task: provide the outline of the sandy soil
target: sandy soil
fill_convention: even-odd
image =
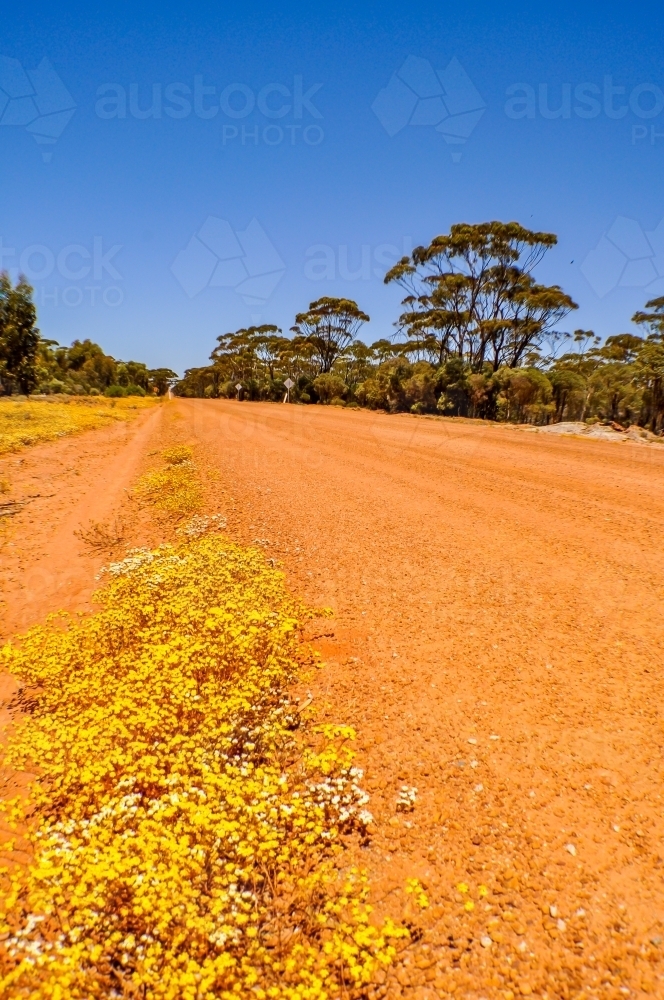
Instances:
[[[316,605],[331,605],[336,616],[312,633],[328,664],[311,683],[320,716],[356,726],[358,754],[377,823],[371,846],[359,852],[374,882],[377,908],[401,914],[404,881],[417,876],[426,885],[432,906],[416,919],[424,932],[386,982],[389,996],[487,998],[664,996],[664,820],[662,816],[664,723],[662,666],[664,572],[664,449],[522,433],[507,427],[322,408],[211,401],[178,401],[131,424],[34,449],[4,462],[16,495],[44,494],[13,519],[2,548],[2,632],[6,636],[59,607],[86,607],[103,554],[82,554],[73,532],[85,522],[121,513],[144,543],[155,526],[133,515],[125,491],[154,451],[174,439],[197,442],[199,459],[220,478],[211,480],[211,510],[225,513],[233,538],[258,542],[285,568],[292,588]],[[402,785],[418,788],[413,812],[398,812],[396,804]]]

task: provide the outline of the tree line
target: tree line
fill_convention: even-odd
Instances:
[[[664,430],[664,297],[652,299],[633,318],[644,336],[626,333],[609,336],[604,343],[591,331],[561,332],[560,323],[578,306],[559,286],[540,284],[532,271],[557,241],[555,234],[530,231],[517,223],[492,222],[476,225],[460,224],[404,257],[385,274],[385,284],[397,283],[405,293],[394,336],[366,344],[357,334],[370,319],[352,299],[324,297],[310,304],[308,311],[298,314],[288,336],[271,323],[219,335],[208,366],[188,369],[173,389],[178,395],[280,401],[287,396],[286,382],[293,383],[288,397],[294,402],[464,416],[540,424],[565,420],[603,420],[645,426],[657,434]]]
[[[50,394],[123,396],[128,395],[165,394],[178,375],[169,369],[149,369],[141,362],[116,360],[89,339],[75,340],[70,347],[60,346],[56,341],[42,338],[37,325],[37,317],[30,285],[22,278],[14,285],[4,272],[0,277],[0,395],[40,393]]]
[[[271,323],[221,334],[206,366],[188,369],[181,380],[169,368],[149,369],[141,362],[116,360],[87,338],[65,347],[40,336],[30,285],[22,278],[14,285],[7,274],[0,274],[0,393],[124,394],[165,393],[171,385],[177,395],[280,401],[288,396],[292,402],[466,416],[518,422],[543,423],[566,420],[601,420],[645,426],[655,433],[664,432],[664,297],[652,299],[632,318],[643,334],[619,333],[602,340],[591,331],[561,332],[560,325],[578,306],[559,286],[538,283],[533,271],[557,240],[555,234],[530,231],[517,223],[492,222],[475,225],[459,224],[403,258],[385,274],[385,283],[399,285],[404,295],[394,334],[368,344],[358,336],[370,318],[352,299],[322,297],[296,316],[288,335]]]

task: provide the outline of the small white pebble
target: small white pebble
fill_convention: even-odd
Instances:
[[[476,760],[471,760],[470,763],[470,767],[473,768],[477,768],[478,766],[478,761]]]
[[[572,856],[576,856],[577,851],[575,845],[571,843],[568,843],[565,847],[566,851]]]
[[[472,737],[468,739],[467,742],[472,745],[476,745],[477,743],[477,739],[473,737]]]
[[[616,833],[620,831],[620,826],[616,824],[614,824],[612,828],[613,828],[614,832],[616,832]]]
[[[474,790],[477,794],[478,793],[483,791],[483,784],[480,783],[475,786]]]
[[[584,917],[585,915],[585,911],[583,908],[579,908],[574,915],[580,918]]]
[[[493,942],[490,936],[486,935],[481,937],[480,942],[483,948],[490,948]]]
[[[558,917],[558,911],[557,906],[553,905],[550,905],[549,910],[550,916],[554,918]]]
[[[499,740],[500,738],[500,736],[495,734],[491,734],[489,738],[492,740]]]
[[[529,792],[529,796],[532,798],[534,798],[536,794],[534,790],[532,790]]]
[[[564,932],[566,929],[566,924],[564,920],[562,919],[558,919],[557,923],[557,927],[560,932]]]
[[[518,949],[521,953],[526,951],[528,946],[526,941],[525,940],[521,940],[518,945]]]

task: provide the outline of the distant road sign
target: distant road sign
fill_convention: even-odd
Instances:
[[[289,391],[295,384],[290,378],[289,378],[285,380],[284,384]]]
[[[242,389],[242,385],[241,383],[237,383],[235,387],[236,389],[236,390],[240,391]]]

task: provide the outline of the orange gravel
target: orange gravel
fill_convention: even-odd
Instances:
[[[72,531],[98,512],[132,514],[123,490],[148,460],[148,453],[176,439],[195,443],[200,463],[210,471],[210,511],[224,513],[233,538],[258,544],[287,571],[290,587],[311,603],[332,606],[336,615],[311,634],[327,664],[312,681],[311,692],[321,718],[356,726],[358,755],[377,825],[369,847],[359,851],[374,884],[377,911],[402,914],[405,879],[418,876],[425,885],[432,905],[417,918],[418,936],[376,992],[376,996],[426,998],[583,998],[664,997],[664,820],[662,816],[664,724],[662,667],[664,571],[664,448],[560,438],[474,422],[383,415],[334,408],[180,400],[125,429],[88,435],[26,452],[21,466],[6,464],[16,493],[48,493],[45,455],[60,469],[53,499],[40,499],[14,518],[2,545],[5,636],[58,606],[85,606],[104,555],[79,557]],[[398,812],[395,805],[402,786],[418,789],[412,812]],[[44,582],[25,593],[17,579],[17,566],[27,579],[41,567]],[[76,475],[88,488],[87,500],[76,497]],[[153,526],[132,522],[143,543]]]

